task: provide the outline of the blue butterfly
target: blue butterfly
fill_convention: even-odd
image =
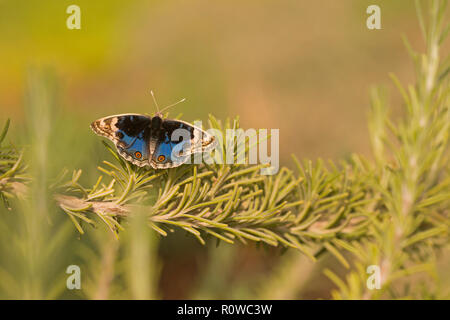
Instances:
[[[119,153],[123,158],[140,167],[149,166],[155,169],[163,169],[177,167],[189,160],[191,155],[195,153],[211,151],[216,147],[216,140],[214,136],[199,128],[180,120],[163,119],[162,115],[159,111],[154,117],[138,114],[127,114],[115,115],[98,119],[91,124],[92,130],[98,135],[103,136],[111,140],[115,145]]]

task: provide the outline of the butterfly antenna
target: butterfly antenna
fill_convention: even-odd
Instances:
[[[157,113],[159,114],[161,113],[159,109],[159,107],[156,100],[153,90],[150,91],[150,92],[155,105],[157,109]]]
[[[179,101],[163,108],[160,112],[161,113],[166,110],[176,105],[185,101],[187,99],[185,98],[184,98]]]

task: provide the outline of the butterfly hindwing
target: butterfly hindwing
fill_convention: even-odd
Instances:
[[[159,142],[156,147],[155,151],[152,156],[151,163],[152,167],[159,169],[176,167],[186,162],[189,156],[177,156],[176,150],[180,150],[179,149],[180,144],[173,142],[169,141]]]
[[[91,125],[91,127],[95,133],[104,136],[113,141],[120,155],[125,159],[139,166],[144,166],[149,165],[149,146],[148,142],[150,138],[151,130],[151,117],[135,114],[124,114],[120,115],[107,117],[94,121]]]

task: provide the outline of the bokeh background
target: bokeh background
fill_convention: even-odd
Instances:
[[[43,70],[52,75],[55,109],[53,114],[52,165],[55,173],[65,167],[70,170],[81,168],[86,172],[82,179],[87,183],[96,182],[96,168],[107,155],[100,141],[89,129],[89,123],[100,117],[126,112],[151,113],[155,111],[149,92],[154,89],[160,105],[168,105],[182,98],[188,99],[171,110],[172,117],[181,112],[185,121],[205,120],[210,113],[220,119],[239,116],[243,128],[280,128],[280,145],[281,165],[292,166],[290,154],[305,158],[341,159],[354,152],[370,156],[367,120],[370,87],[378,83],[393,89],[387,73],[394,72],[404,84],[414,82],[412,65],[400,37],[405,35],[415,48],[424,48],[412,0],[387,1],[345,0],[300,1],[296,0],[271,1],[267,0],[223,1],[192,0],[188,1],[54,0],[0,0],[0,120],[12,119],[10,139],[26,147],[31,143],[27,138],[26,109],[30,70]],[[204,246],[184,234],[175,233],[157,243],[160,274],[157,286],[160,298],[328,298],[332,283],[320,273],[325,264],[339,270],[334,259],[325,257],[316,265],[291,252],[240,245],[215,247],[215,242]],[[377,3],[381,8],[382,30],[366,29],[366,7]],[[76,3],[81,9],[81,30],[69,30],[66,26],[66,7]],[[400,98],[395,92],[390,99],[394,115],[400,108]],[[65,262],[78,255],[76,243],[64,253]],[[73,232],[72,243],[89,241]],[[78,297],[75,293],[65,293],[66,298]]]

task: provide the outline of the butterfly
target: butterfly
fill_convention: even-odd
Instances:
[[[130,113],[110,116],[99,119],[91,123],[91,128],[97,135],[105,137],[112,141],[115,145],[119,154],[126,160],[140,167],[150,166],[155,169],[163,169],[177,167],[188,161],[193,153],[206,152],[213,150],[216,145],[216,140],[214,136],[199,128],[185,121],[168,119],[164,119],[155,100],[152,92],[153,99],[159,111],[153,117],[146,115]]]

